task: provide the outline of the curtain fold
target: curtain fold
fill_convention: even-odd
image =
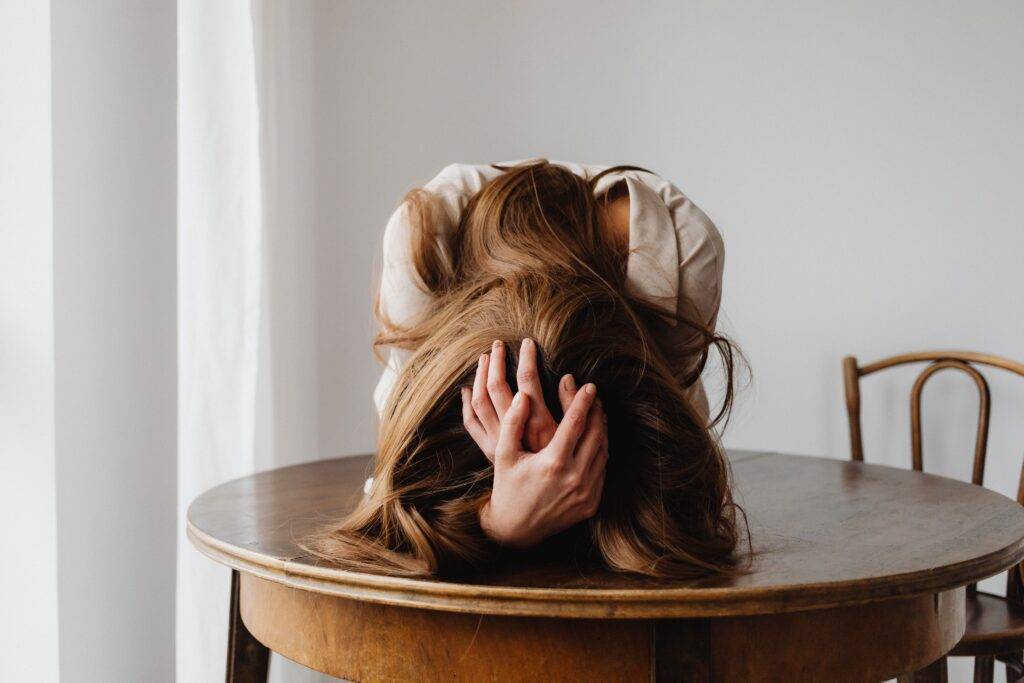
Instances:
[[[262,291],[262,218],[259,147],[259,116],[251,4],[244,0],[210,3],[197,0],[178,0],[178,348],[179,384],[178,529],[176,655],[177,680],[184,682],[213,681],[223,679],[226,648],[229,572],[192,549],[184,533],[186,507],[198,494],[219,483],[255,470],[255,418]]]
[[[225,668],[229,570],[197,553],[184,535],[187,505],[202,492],[234,477],[319,457],[319,380],[317,348],[313,158],[312,1],[234,0],[214,3],[178,0],[178,166],[179,396],[177,620],[177,679],[183,683],[222,680]],[[294,683],[329,679],[275,655],[271,665],[271,681]]]

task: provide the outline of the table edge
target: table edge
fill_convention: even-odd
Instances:
[[[663,588],[659,589],[557,588],[514,587],[465,584],[367,574],[273,558],[219,541],[187,521],[187,537],[197,550],[214,561],[239,571],[302,590],[373,603],[443,611],[493,615],[589,618],[686,618],[773,614],[830,608],[934,593],[957,588],[1001,572],[1024,559],[1024,539],[998,551],[971,560],[941,568],[855,580],[749,588]]]

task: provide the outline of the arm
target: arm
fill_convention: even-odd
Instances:
[[[721,236],[711,220],[675,186],[657,175],[640,171],[626,171],[603,178],[596,191],[610,187],[607,215],[613,230],[622,231],[623,214],[628,215],[629,255],[626,278],[634,292],[652,302],[674,310],[679,316],[695,315],[714,330],[721,300],[724,248]],[[683,326],[671,323],[665,334],[669,343],[685,344],[692,341],[692,334]],[[709,412],[708,401],[702,385],[699,381],[691,387],[691,396],[697,409],[707,419]],[[625,200],[613,192],[625,183],[629,191]]]
[[[422,285],[411,259],[412,228],[409,220],[407,208],[404,203],[396,209],[386,226],[383,239],[383,255],[379,302],[380,312],[385,319],[398,326],[409,326],[429,307],[431,298]],[[438,227],[448,229],[457,224],[463,210],[473,195],[502,172],[489,166],[450,164],[423,187],[438,198],[448,218],[447,225]],[[378,415],[382,414],[397,378],[411,354],[407,351],[393,348],[387,350],[384,369],[374,392],[374,400]]]
[[[607,191],[603,198],[598,200],[599,218],[604,230],[610,233],[616,245],[624,252],[628,252],[629,246],[630,220],[630,198],[628,189],[625,183],[618,183]]]
[[[412,324],[429,306],[430,296],[422,286],[411,259],[411,227],[408,219],[407,208],[403,203],[391,217],[384,232],[382,272],[378,298],[379,314],[387,321],[400,327]],[[411,354],[405,349],[387,348],[385,359],[385,366],[374,392],[374,400],[379,416],[382,412],[399,374]]]
[[[724,265],[724,243],[717,228],[707,215],[671,183],[655,176],[657,191],[664,201],[670,213],[677,238],[679,253],[679,287],[680,295],[677,302],[677,311],[683,315],[685,306],[692,304],[696,312],[711,330],[715,329],[721,302]],[[690,394],[696,408],[706,423],[710,418],[710,405],[702,382],[698,380],[691,388]],[[686,331],[677,328],[681,342],[686,343]]]
[[[724,266],[724,245],[721,235],[710,218],[674,185],[660,177],[650,173],[634,172],[639,180],[659,198],[667,209],[676,238],[678,253],[679,293],[683,295],[678,298],[677,306],[681,313],[686,300],[692,302],[704,322],[714,329],[720,307]]]

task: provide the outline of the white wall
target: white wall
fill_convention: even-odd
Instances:
[[[60,618],[60,661],[63,681],[169,681],[174,679],[174,600],[176,517],[176,106],[176,18],[174,2],[80,2],[52,0],[54,198],[54,314],[56,338],[56,468]]]
[[[323,454],[369,451],[373,444],[370,300],[381,229],[400,195],[451,161],[477,162],[538,156],[596,162],[640,164],[670,177],[713,217],[725,236],[727,256],[723,326],[746,350],[754,374],[726,438],[727,445],[848,457],[839,362],[849,352],[868,360],[909,349],[963,347],[1024,358],[1021,186],[1024,179],[1024,86],[1024,6],[1010,0],[980,3],[845,3],[577,2],[470,3],[320,2],[315,23],[317,245],[321,447]],[[934,472],[967,474],[975,410],[970,382],[942,375],[931,384],[926,402],[926,462]],[[894,465],[909,462],[906,397],[911,376],[872,379],[864,388],[866,444],[869,459]],[[988,484],[1005,493],[1015,493],[1024,440],[1024,382],[993,378],[994,407]]]
[[[866,359],[912,348],[968,347],[1024,357],[1024,319],[1019,298],[1024,279],[1018,262],[1024,243],[1018,200],[1024,173],[1024,92],[1018,77],[1024,61],[1024,11],[1018,3],[946,4],[795,3],[730,6],[720,3],[523,3],[501,8],[485,3],[322,3],[316,24],[318,261],[323,413],[338,417],[321,428],[326,452],[368,450],[373,442],[367,393],[377,374],[368,364],[369,311],[380,232],[399,195],[450,161],[483,161],[539,155],[596,162],[642,164],[671,178],[715,219],[725,236],[727,251],[724,327],[745,348],[755,377],[727,439],[733,445],[846,456],[838,360],[848,352]],[[906,441],[884,424],[885,440],[867,444],[876,456],[897,461],[896,452],[878,452]],[[993,465],[993,485],[1015,471],[1014,467]],[[865,397],[869,432],[875,417],[870,389]]]
[[[1024,321],[1020,302],[1024,229],[1017,206],[1024,169],[1023,7],[1009,0],[983,3],[597,3],[345,2],[318,0],[312,7],[261,3],[271,97],[261,103],[273,184],[266,186],[269,293],[262,410],[272,412],[260,437],[264,464],[372,450],[374,439],[371,299],[382,227],[400,195],[447,163],[538,156],[647,166],[673,179],[720,224],[728,250],[723,324],[749,355],[754,377],[725,440],[732,446],[847,456],[838,359],[852,351],[866,360],[911,348],[968,347],[1024,358]],[[66,680],[171,680],[174,666],[175,409],[175,15],[173,2],[5,3],[0,14],[0,93],[0,140],[3,157],[26,163],[0,165],[0,268],[5,274],[0,306],[0,504],[9,522],[2,576],[9,613],[0,640],[20,644],[0,657],[0,678],[54,680],[58,662],[56,584],[60,594],[59,658]],[[965,475],[974,407],[969,383],[940,376],[926,404],[928,465],[940,473]],[[891,465],[907,462],[905,374],[871,380],[864,392],[868,457]],[[1022,385],[995,380],[989,485],[1007,494],[1015,489],[1024,438]]]
[[[4,616],[0,622],[0,681],[56,681],[58,677],[57,539],[55,502],[53,307],[53,248],[50,91],[50,15],[48,3],[0,3],[0,102],[0,199],[0,348],[0,517],[5,521],[0,540],[0,588]]]

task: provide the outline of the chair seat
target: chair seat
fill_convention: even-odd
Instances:
[[[1003,597],[982,592],[967,595],[966,608],[966,631],[964,637],[949,654],[955,656],[995,655],[1009,653],[1024,649],[1024,608],[1008,601]]]

